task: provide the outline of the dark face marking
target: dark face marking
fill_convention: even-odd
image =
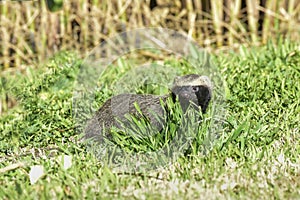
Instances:
[[[177,86],[172,89],[172,95],[174,100],[178,97],[181,106],[184,112],[186,111],[189,106],[193,106],[195,109],[199,109],[199,105],[200,106],[203,113],[205,113],[206,110],[209,102],[211,98],[211,89],[206,86],[201,85],[197,86]]]

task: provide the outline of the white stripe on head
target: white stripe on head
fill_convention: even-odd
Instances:
[[[206,86],[210,88],[212,88],[212,84],[208,76],[202,76],[194,74],[189,74],[191,75],[180,76],[175,78],[173,86]]]

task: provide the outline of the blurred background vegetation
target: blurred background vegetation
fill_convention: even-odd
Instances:
[[[300,31],[300,3],[296,0],[113,0],[109,1],[97,0],[71,0],[63,1],[53,0],[48,2],[56,2],[61,8],[50,7],[52,11],[46,8],[48,3],[44,0],[32,1],[0,1],[0,62],[1,70],[12,68],[20,68],[36,64],[60,50],[78,50],[82,56],[102,41],[118,32],[129,30],[140,27],[161,27],[173,29],[186,33],[194,38],[200,45],[208,49],[237,48],[240,44],[255,45],[265,43],[269,40],[276,40],[280,37],[287,37],[294,40],[298,40]]]
[[[209,51],[235,49],[242,44],[246,46],[258,45],[284,38],[291,40],[299,40],[300,26],[300,4],[295,0],[113,0],[109,1],[97,0],[36,0],[32,1],[0,1],[0,70],[2,75],[7,72],[11,73],[22,72],[29,67],[35,67],[58,51],[65,50],[77,51],[83,57],[94,47],[111,36],[117,33],[141,27],[161,27],[173,29],[184,33],[194,38],[198,43]],[[13,105],[14,101],[3,92],[0,98],[0,108],[5,110]],[[1,79],[2,85],[5,80]]]

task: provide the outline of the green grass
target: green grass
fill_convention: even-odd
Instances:
[[[20,104],[0,118],[0,171],[0,199],[50,199],[71,198],[75,199],[114,198],[126,199],[130,198],[165,199],[190,199],[194,198],[209,199],[231,198],[240,199],[300,199],[300,149],[299,130],[300,108],[300,48],[299,44],[279,40],[277,45],[270,43],[263,47],[248,49],[241,47],[239,52],[212,56],[225,81],[227,114],[222,125],[222,130],[218,139],[212,149],[204,154],[199,147],[204,140],[201,135],[193,142],[189,156],[180,158],[173,164],[155,171],[128,173],[116,172],[110,168],[102,166],[100,161],[91,153],[75,131],[75,123],[72,117],[72,96],[76,78],[81,61],[73,53],[60,53],[38,71],[28,71],[26,76],[17,75],[6,80],[1,82],[2,90],[18,97]],[[109,84],[120,78],[129,68],[124,60],[122,71],[113,69],[111,75],[107,76],[96,96],[96,108],[112,95]],[[30,168],[35,165],[44,166],[44,175],[34,184],[30,183],[29,176]],[[64,170],[60,155],[72,155],[72,166]],[[185,66],[173,60],[165,62],[170,64],[181,73],[189,73]],[[14,169],[6,169],[7,165]]]

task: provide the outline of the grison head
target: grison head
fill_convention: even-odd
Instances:
[[[176,77],[174,81],[173,86],[171,89],[173,99],[179,98],[178,99],[180,104],[184,112],[186,111],[189,106],[193,106],[193,108],[197,109],[201,109],[202,113],[206,113],[205,112],[211,99],[212,93],[212,84],[210,80],[207,76],[202,76],[195,74],[191,74],[183,76],[177,77]]]

